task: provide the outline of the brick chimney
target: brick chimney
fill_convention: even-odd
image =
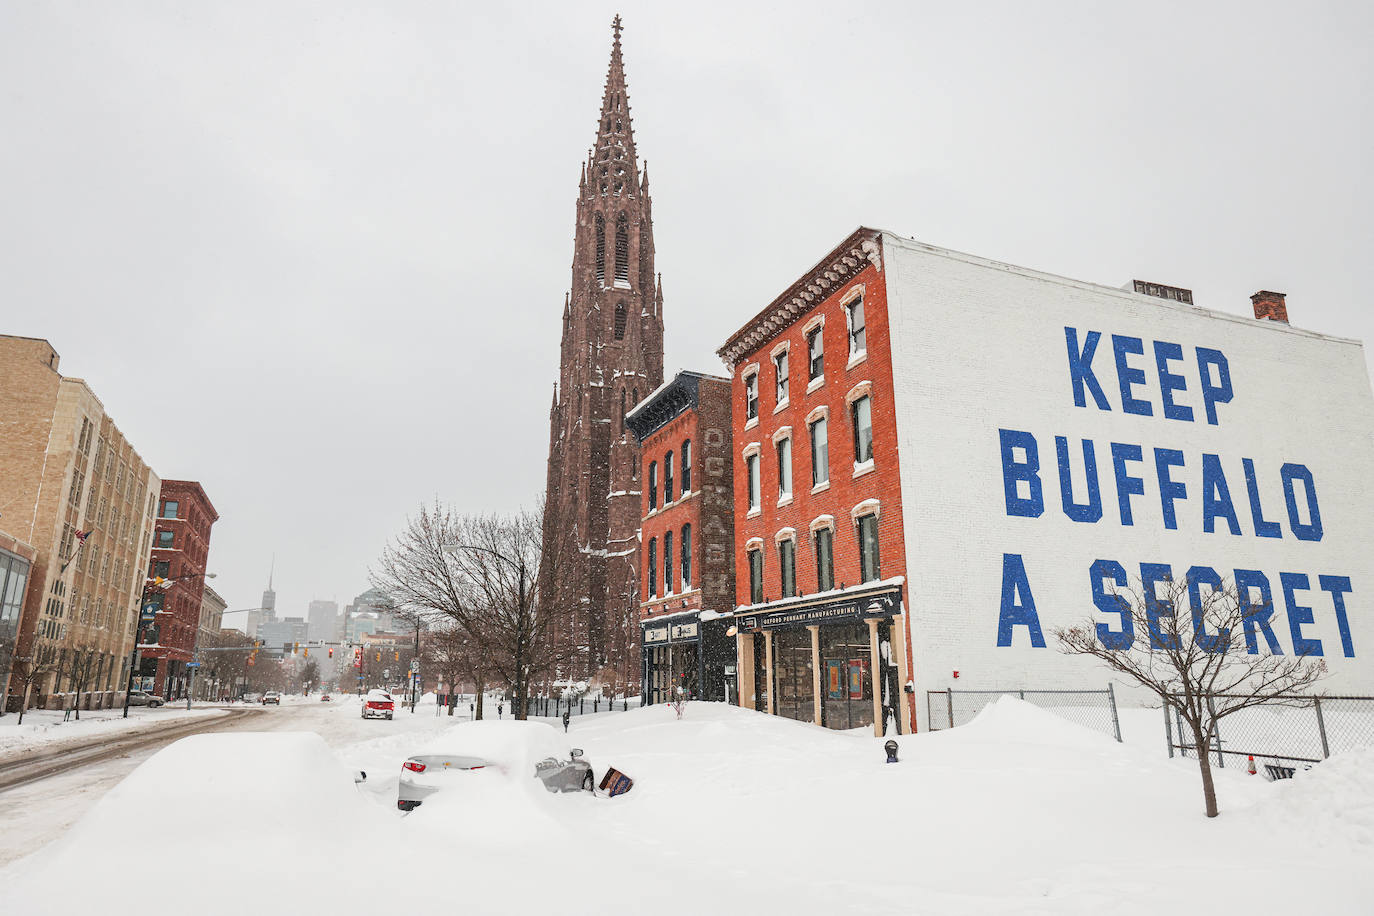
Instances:
[[[1251,296],[1255,319],[1266,319],[1288,323],[1284,293],[1262,290]]]

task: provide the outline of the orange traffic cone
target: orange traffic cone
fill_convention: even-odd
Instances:
[[[1248,765],[1247,772],[1251,775],[1256,775],[1257,771],[1253,755],[1248,755]]]

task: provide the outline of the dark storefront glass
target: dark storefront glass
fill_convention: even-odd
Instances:
[[[775,710],[778,715],[801,721],[814,722],[814,689],[811,634],[805,626],[773,631],[773,647],[776,697]]]
[[[650,678],[649,703],[654,704],[672,702],[677,687],[682,687],[688,699],[697,699],[701,697],[699,678],[699,643],[689,642],[655,647],[649,650],[650,660]]]
[[[0,690],[7,681],[17,640],[19,620],[29,572],[29,563],[18,556],[0,551]],[[0,697],[0,703],[4,703],[6,698]]]
[[[835,730],[872,726],[874,722],[869,629],[863,623],[820,626],[819,635],[824,725]]]

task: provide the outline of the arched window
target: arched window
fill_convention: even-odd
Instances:
[[[621,388],[620,395],[620,431],[624,434],[626,427],[626,392]]]
[[[628,281],[628,220],[626,214],[622,213],[617,218],[615,241],[615,281]]]
[[[652,511],[657,508],[657,462],[650,462],[648,470],[648,502],[649,510]]]
[[[681,556],[681,590],[685,593],[691,589],[691,564],[692,560],[691,553],[692,549],[691,528],[690,523],[684,525],[681,532],[680,552]]]
[[[674,453],[670,451],[666,453],[664,460],[664,505],[670,504],[674,499]]]
[[[595,275],[598,283],[604,283],[605,271],[605,224],[604,217],[598,212],[595,216]]]
[[[681,472],[681,490],[684,495],[691,493],[691,441],[688,439],[683,441],[681,448],[680,458]],[[686,541],[684,538],[684,546]]]
[[[624,302],[616,304],[614,318],[614,335],[616,340],[620,340],[624,338],[627,322],[627,311]]]

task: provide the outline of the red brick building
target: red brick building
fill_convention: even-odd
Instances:
[[[724,632],[735,604],[733,490],[733,451],[731,447],[730,379],[684,370],[629,412],[625,421],[639,441],[641,493],[640,593],[642,694],[646,703],[668,702],[680,688],[689,698],[724,701],[734,697],[735,646]]]
[[[663,296],[654,265],[653,229],[647,170],[638,165],[620,44],[620,21],[617,17],[595,144],[583,167],[578,196],[571,290],[563,308],[560,374],[551,408],[540,592],[555,620],[554,640],[562,660],[556,676],[573,681],[634,676],[638,654],[636,613],[640,482],[638,444],[624,422],[626,411],[663,382]]]
[[[212,525],[220,518],[200,484],[194,481],[162,480],[148,577],[172,580],[167,586],[153,590],[143,607],[145,621],[139,646],[140,657],[139,686],[168,698],[185,696],[188,679],[187,663],[193,660],[204,594],[204,582]]]
[[[732,371],[735,468],[736,633],[741,705],[838,729],[872,725],[877,733],[911,731],[915,721],[909,686],[910,630],[904,604],[905,553],[887,309],[878,249],[870,231],[860,230],[849,237],[729,339],[719,352]]]

